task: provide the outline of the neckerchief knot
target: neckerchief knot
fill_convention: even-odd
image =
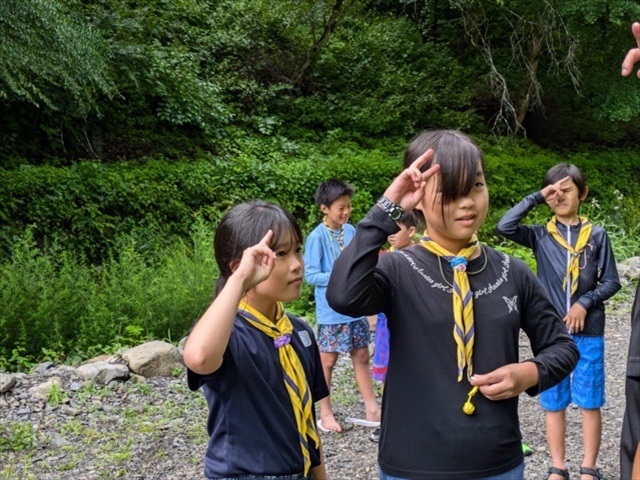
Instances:
[[[466,271],[466,267],[468,263],[467,259],[465,257],[457,256],[453,258],[452,258],[449,263],[452,268],[453,269],[460,272],[464,272]]]
[[[290,334],[286,334],[275,338],[273,341],[275,347],[278,348],[284,347],[284,346],[289,344],[291,340],[291,338]]]

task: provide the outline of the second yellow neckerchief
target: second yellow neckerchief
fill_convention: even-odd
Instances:
[[[443,248],[424,233],[426,235],[420,240],[420,244],[429,251],[446,259],[449,263],[453,270],[453,304],[454,324],[453,335],[457,348],[458,381],[462,380],[465,367],[466,367],[468,380],[473,374],[473,363],[472,359],[475,336],[473,304],[473,296],[466,271],[466,266],[469,259],[479,247],[478,237],[474,234],[469,243],[455,255]]]
[[[567,285],[570,285],[570,291],[572,295],[577,291],[579,274],[579,257],[587,246],[592,230],[592,223],[584,216],[579,217],[581,222],[580,229],[575,247],[572,247],[559,232],[557,228],[557,219],[554,215],[547,224],[547,229],[551,236],[564,248],[570,253],[570,260],[567,267],[566,274],[563,284],[563,289],[567,291]]]

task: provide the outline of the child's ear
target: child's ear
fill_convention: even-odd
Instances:
[[[580,197],[579,198],[580,201],[584,201],[587,197],[589,192],[588,186],[585,186],[584,191]]]
[[[330,208],[325,205],[326,204],[321,204],[320,207],[321,212],[326,215],[327,214],[329,213]]]
[[[240,261],[241,260],[238,259],[234,260],[229,263],[229,267],[232,273],[234,273],[238,267],[240,263]]]
[[[417,230],[415,226],[411,226],[413,227],[409,227],[408,230],[410,236],[414,236],[416,234]]]

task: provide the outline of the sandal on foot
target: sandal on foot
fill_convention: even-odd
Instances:
[[[369,421],[365,419],[361,419],[353,417],[349,417],[345,418],[345,422],[348,422],[357,425],[372,428],[379,428],[380,426],[380,422],[378,421]]]
[[[549,467],[548,472],[549,475],[553,474],[561,476],[564,479],[568,480],[570,479],[570,475],[568,470],[566,469],[561,469],[554,467]]]
[[[583,475],[588,475],[592,476],[592,480],[604,480],[605,478],[599,469],[595,468],[583,467],[581,465],[580,470],[580,474]]]

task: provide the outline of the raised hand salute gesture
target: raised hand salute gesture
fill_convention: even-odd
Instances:
[[[193,329],[185,346],[184,355],[185,361],[191,370],[199,374],[209,374],[216,371],[222,364],[223,356],[228,343],[239,302],[254,287],[267,279],[273,270],[276,256],[269,246],[274,233],[270,229],[259,243],[244,250],[240,259],[230,264],[233,273],[228,278],[224,287]]]
[[[414,209],[419,202],[423,199],[426,185],[429,178],[431,177],[440,169],[440,165],[435,164],[423,172],[421,170],[434,155],[434,151],[429,149],[409,166],[398,175],[384,193],[384,196],[391,201],[401,206],[405,211]]]
[[[629,76],[633,70],[635,64],[640,62],[640,22],[636,22],[632,24],[632,32],[635,38],[637,44],[637,48],[632,48],[627,54],[623,62],[622,67],[622,76]],[[640,78],[640,69],[637,73],[638,78]]]
[[[269,230],[258,244],[245,250],[232,276],[236,276],[242,280],[245,291],[257,285],[267,279],[273,270],[276,256],[269,246],[273,236],[272,230]]]
[[[570,181],[570,177],[566,176],[558,181],[543,188],[541,192],[544,197],[546,202],[549,203],[555,201],[565,193],[565,189],[569,187]]]

